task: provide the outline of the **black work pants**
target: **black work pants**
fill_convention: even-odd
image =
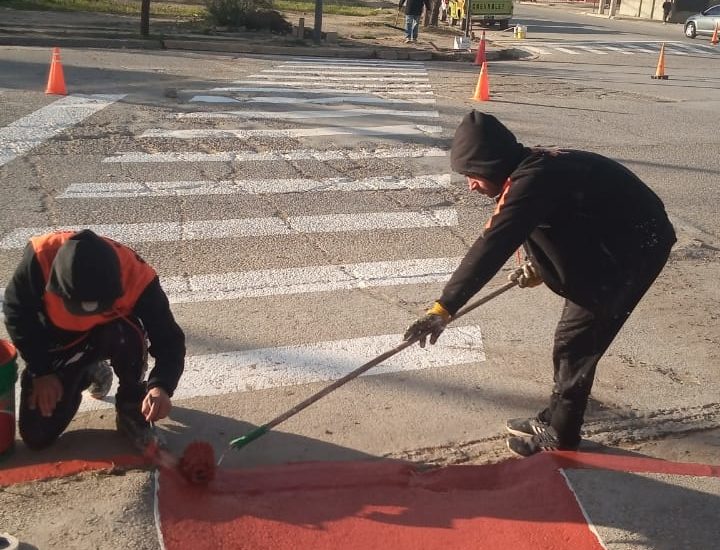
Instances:
[[[140,406],[146,392],[144,379],[147,361],[147,349],[144,332],[140,323],[133,320],[119,319],[93,328],[81,342],[53,353],[52,363],[55,367],[52,372],[59,378],[63,387],[63,394],[50,417],[43,417],[38,407],[32,411],[29,407],[32,385],[32,378],[25,368],[21,377],[21,392],[19,412],[19,433],[27,447],[38,450],[51,445],[67,427],[79,409],[83,392],[91,383],[88,372],[90,366],[100,360],[109,359],[115,374],[118,378],[118,390],[116,396],[116,407],[124,404]]]
[[[554,373],[554,384],[549,406],[538,415],[539,420],[551,425],[556,431],[562,448],[576,448],[581,439],[580,434],[585,412],[591,391],[598,362],[610,345],[627,319],[663,268],[669,255],[674,236],[669,244],[658,245],[652,257],[641,258],[629,268],[623,278],[623,284],[608,288],[604,293],[604,299],[592,307],[583,307],[569,300],[565,301],[561,318],[556,329],[553,353]]]

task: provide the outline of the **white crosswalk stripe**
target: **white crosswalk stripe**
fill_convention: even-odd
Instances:
[[[0,167],[28,152],[42,143],[124,97],[123,95],[92,95],[88,96],[72,95],[56,101],[45,107],[23,118],[0,129]]]
[[[147,182],[132,181],[87,183],[73,183],[64,190],[57,199],[151,197],[201,195],[258,194],[282,193],[374,191],[389,190],[450,188],[451,180],[449,173],[405,178],[389,176],[358,179],[340,178],[330,178],[315,180],[306,178],[288,179],[274,179],[199,181],[169,181]]]
[[[571,55],[591,54],[596,55],[606,55],[613,53],[625,55],[644,54],[658,54],[663,42],[592,42],[588,41],[578,42],[569,41],[563,42],[541,41],[529,46],[519,42],[515,46],[524,49],[536,55],[550,55],[560,53]],[[718,50],[702,44],[691,44],[670,41],[672,42],[664,42],[666,55],[701,55],[718,54]]]
[[[393,109],[347,109],[329,110],[307,109],[299,111],[245,111],[237,110],[233,111],[178,113],[169,116],[169,118],[182,119],[236,118],[294,120],[309,120],[323,118],[342,118],[372,116],[405,117],[432,118],[438,118],[440,114],[436,111],[408,111]]]
[[[174,395],[174,399],[248,392],[318,382],[327,382],[341,378],[370,358],[378,355],[398,345],[402,338],[401,333],[380,335],[299,345],[190,356],[186,358],[185,370],[181,384]],[[471,325],[446,330],[442,337],[432,349],[416,346],[406,349],[401,356],[392,357],[363,376],[428,369],[434,369],[485,361],[480,327]],[[81,404],[81,411],[106,409],[113,406],[111,400],[99,401],[86,397]],[[115,382],[109,395],[114,395],[117,387]]]
[[[351,160],[401,158],[443,157],[447,156],[447,151],[436,147],[422,148],[399,147],[392,149],[387,148],[346,150],[336,149],[321,150],[317,149],[300,149],[292,151],[280,151],[258,152],[247,151],[231,152],[170,152],[158,153],[120,152],[111,157],[106,157],[102,162],[111,163],[142,163],[197,162],[270,162],[282,160],[296,161],[303,160],[329,161],[334,160]]]
[[[340,214],[313,216],[292,216],[282,219],[277,217],[232,219],[137,223],[20,228],[12,231],[0,241],[0,249],[22,248],[32,236],[45,234],[54,231],[77,231],[86,228],[126,244],[166,241],[183,241],[294,234],[353,231],[369,231],[457,225],[457,214],[454,209],[438,209],[421,212],[366,212],[359,214]]]
[[[188,101],[192,102],[209,103],[256,103],[279,104],[317,104],[321,105],[342,104],[367,104],[371,105],[384,104],[403,104],[407,105],[420,104],[436,104],[435,98],[405,98],[401,99],[382,97],[376,97],[361,95],[352,95],[332,97],[327,96],[318,98],[307,98],[299,97],[300,94],[294,94],[290,93],[282,96],[259,96],[243,98],[238,98],[219,95],[198,95],[194,96]]]

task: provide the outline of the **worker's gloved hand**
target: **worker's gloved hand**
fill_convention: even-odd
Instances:
[[[427,311],[424,316],[413,323],[406,331],[404,335],[404,342],[419,337],[419,343],[421,348],[425,347],[428,335],[430,336],[430,344],[434,345],[440,335],[444,330],[451,318],[450,313],[436,301],[432,308]]]
[[[28,405],[30,410],[40,409],[40,414],[44,417],[51,417],[58,402],[62,399],[63,391],[63,386],[58,376],[54,374],[47,374],[49,375],[38,376],[32,379],[32,389]]]
[[[520,288],[531,288],[542,284],[543,280],[533,264],[528,260],[523,263],[520,267],[515,270],[508,276],[508,280],[512,282],[517,282]]]

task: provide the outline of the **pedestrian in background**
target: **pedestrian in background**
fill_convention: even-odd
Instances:
[[[428,10],[432,9],[428,0],[399,0],[398,9],[402,9],[405,5],[405,26],[406,32],[405,43],[417,42],[419,24],[419,20],[423,10],[423,7]]]
[[[142,451],[154,438],[150,423],[166,417],[171,409],[171,398],[183,371],[185,354],[185,336],[172,315],[167,297],[162,289],[156,272],[128,247],[87,230],[50,233],[32,238],[5,292],[3,308],[7,331],[25,363],[21,378],[21,394],[19,412],[19,433],[27,447],[36,450],[49,446],[60,436],[78,411],[83,390],[87,389],[92,397],[102,399],[110,390],[114,371],[118,378],[118,388],[115,400],[117,430]],[[147,351],[155,358],[155,364],[146,383]],[[148,351],[146,338],[152,343]]]
[[[676,237],[660,198],[632,172],[615,161],[595,153],[573,150],[526,148],[493,116],[472,110],[457,128],[451,150],[452,170],[465,175],[470,189],[496,199],[497,205],[482,234],[470,248],[432,308],[408,328],[404,339],[419,338],[423,347],[428,336],[433,345],[453,315],[496,274],[520,246],[524,246],[527,262],[509,276],[523,288],[543,284],[566,300],[555,333],[553,350],[554,384],[548,406],[535,417],[508,420],[506,428],[513,435],[506,440],[510,451],[525,457],[544,450],[576,450],[581,440],[581,429],[598,362],[640,300],[664,267]],[[517,312],[518,319],[526,319],[526,312]]]
[[[669,18],[672,7],[672,1],[670,0],[665,0],[663,4],[662,3],[663,15],[663,23],[666,24],[668,19]]]

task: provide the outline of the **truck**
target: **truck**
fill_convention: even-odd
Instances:
[[[491,27],[497,24],[500,30],[508,29],[513,13],[513,0],[468,0],[443,0],[443,3],[445,19],[453,26],[461,22],[463,30],[465,28],[466,14],[466,7],[469,3],[470,29],[475,24],[485,27]]]

